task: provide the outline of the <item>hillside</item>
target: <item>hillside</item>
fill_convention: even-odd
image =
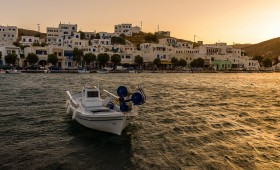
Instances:
[[[145,40],[145,36],[147,39],[147,36],[155,36],[155,34],[150,33],[140,32],[141,33],[133,34],[133,36],[126,36],[125,39],[129,41],[138,47],[141,43],[145,43],[149,42]],[[168,37],[160,35],[156,35],[157,38],[156,38],[157,40],[161,38],[175,38],[173,37]],[[190,41],[189,41],[181,39],[177,39],[178,42],[192,42]],[[150,37],[152,38],[154,37]],[[152,40],[151,42],[153,42]]]
[[[259,55],[265,58],[269,58],[272,59],[276,57],[280,56],[280,37],[279,37],[277,38],[276,38],[269,40],[257,44],[251,45],[243,48],[241,49],[245,50],[248,56],[255,56]]]
[[[46,37],[46,33],[41,33],[37,31],[24,29],[18,28],[18,34],[19,38],[22,36],[34,36],[39,37],[40,35],[40,38],[45,38]]]

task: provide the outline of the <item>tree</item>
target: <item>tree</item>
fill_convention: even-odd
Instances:
[[[259,60],[257,61],[261,64],[263,60],[263,57],[261,56],[255,56],[254,55],[253,60]]]
[[[268,58],[267,58],[262,61],[264,62],[262,62],[264,67],[271,67],[272,65],[272,60]]]
[[[82,40],[86,38],[85,33],[81,31],[79,31],[80,35],[80,39]]]
[[[137,65],[141,67],[143,63],[143,57],[142,57],[139,55],[135,56],[134,62],[137,64],[139,64]]]
[[[97,60],[101,66],[102,64],[103,68],[107,62],[108,62],[110,58],[108,54],[106,53],[101,53],[97,55]]]
[[[39,57],[35,54],[33,53],[29,53],[26,59],[28,63],[29,62],[30,64],[34,64],[37,63],[39,61]]]
[[[92,44],[91,39],[88,40],[88,45],[91,46]]]
[[[115,37],[115,36],[111,38],[111,43],[114,44],[120,44],[125,45],[126,43],[125,39],[122,37]]]
[[[73,61],[75,61],[76,62],[76,66],[78,62],[79,63],[81,61],[83,54],[83,50],[82,49],[74,48],[73,51]]]
[[[157,35],[150,33],[149,33],[144,36],[145,42],[150,43],[154,42],[157,43],[158,41],[158,39]]]
[[[90,65],[90,63],[96,60],[96,55],[92,53],[88,53],[84,55],[83,60],[87,63],[85,64]]]
[[[49,54],[48,57],[47,61],[50,63],[52,63],[52,65],[56,65],[58,61],[58,60],[57,56],[53,54]]]
[[[100,39],[100,36],[98,32],[95,37],[95,39]]]
[[[157,59],[154,59],[153,64],[154,62],[154,66],[155,64],[158,68],[160,66],[161,62],[159,58],[155,58]]]
[[[178,63],[179,66],[184,67],[188,64],[187,63],[186,60],[182,59],[180,59]],[[203,61],[203,66],[204,64],[204,59]]]
[[[273,60],[273,65],[276,65],[280,62],[278,58],[280,57],[274,57]]]
[[[16,60],[17,58],[17,54],[9,54],[5,56],[5,61],[7,64],[11,64],[15,65]]]
[[[171,58],[171,62],[174,66],[178,66],[179,64],[179,62],[177,58],[173,57]]]
[[[190,63],[191,67],[195,67],[198,68],[198,67],[203,68],[204,66],[204,60],[201,58],[197,58],[199,59],[195,59]]]
[[[111,57],[111,62],[115,63],[113,64],[115,65],[119,64],[121,62],[121,58],[120,55],[116,54],[113,54]]]

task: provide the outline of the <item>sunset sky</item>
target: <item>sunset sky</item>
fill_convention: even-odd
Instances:
[[[57,27],[60,22],[78,24],[78,29],[84,31],[98,31],[114,32],[114,25],[124,23],[129,23],[140,26],[142,20],[142,31],[147,32],[153,32],[158,29],[159,24],[159,31],[171,31],[171,36],[193,41],[196,34],[196,40],[201,40],[206,43],[225,42],[229,44],[236,43],[256,43],[270,39],[280,37],[280,0],[0,0],[1,6],[0,25],[4,26],[9,25],[13,25],[27,29],[37,30],[37,24],[40,24],[40,28],[41,32],[46,32],[46,27]]]

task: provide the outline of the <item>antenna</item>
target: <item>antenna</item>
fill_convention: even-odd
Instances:
[[[40,32],[40,24],[37,24],[38,28],[38,32]]]

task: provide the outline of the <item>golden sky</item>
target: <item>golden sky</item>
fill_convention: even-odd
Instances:
[[[162,31],[171,31],[171,36],[193,41],[196,34],[196,40],[201,40],[206,43],[225,42],[229,44],[236,43],[256,43],[270,39],[280,37],[280,0],[0,0],[1,5],[0,26],[13,25],[27,29],[37,30],[37,24],[40,24],[40,28],[41,32],[45,32],[47,27],[57,27],[60,22],[78,24],[78,29],[84,31],[98,31],[114,32],[114,25],[124,23],[129,23],[140,26],[142,20],[142,30],[145,32],[153,32],[158,29]]]

